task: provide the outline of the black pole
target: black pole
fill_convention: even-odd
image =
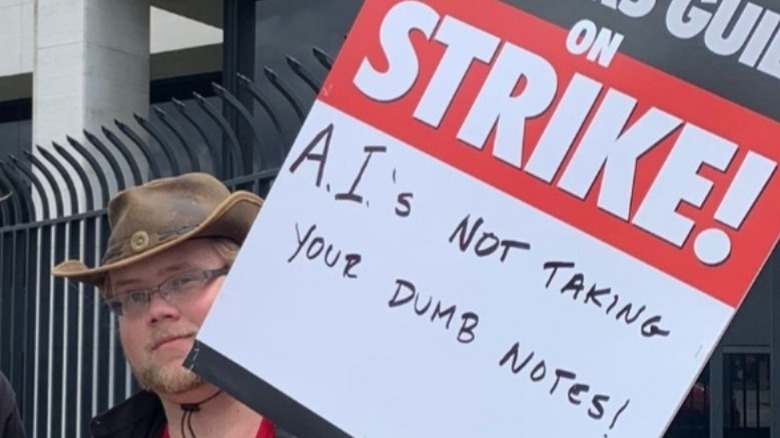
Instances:
[[[255,78],[254,70],[255,34],[255,10],[256,0],[224,0],[223,57],[222,87],[233,95],[237,97],[241,103],[253,113],[253,105],[252,98],[244,93],[239,92],[238,73],[250,78]],[[242,164],[238,169],[234,168],[228,156],[224,157],[222,161],[224,167],[222,174],[231,177],[241,176],[252,172],[256,158],[253,153],[253,138],[251,129],[239,115],[236,110],[229,105],[223,105],[223,114],[237,136],[241,147],[241,158]],[[223,138],[223,142],[229,141]],[[227,148],[223,148],[226,154]]]

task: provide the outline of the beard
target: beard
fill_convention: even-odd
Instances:
[[[146,390],[158,393],[178,394],[186,392],[199,387],[205,383],[203,378],[180,365],[174,364],[169,364],[165,366],[157,366],[150,363],[138,369],[133,368],[133,373],[141,387]]]
[[[148,346],[141,357],[134,361],[127,360],[140,387],[146,390],[158,393],[177,394],[183,393],[201,386],[205,383],[204,379],[183,366],[183,357],[179,360],[169,360],[162,363],[154,359],[154,354]],[[195,327],[188,327],[174,332],[170,330],[160,330],[153,333],[151,338],[155,340],[174,335],[187,335],[197,331]],[[125,358],[130,359],[129,355],[125,352]]]

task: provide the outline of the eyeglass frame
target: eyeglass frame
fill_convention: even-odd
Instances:
[[[141,288],[127,291],[104,299],[104,303],[108,307],[109,311],[118,317],[123,316],[127,316],[123,309],[123,305],[121,298],[130,294],[145,293],[146,298],[145,303],[147,309],[154,295],[156,294],[167,303],[170,303],[170,293],[163,293],[163,287],[167,284],[186,275],[195,274],[200,274],[203,282],[201,287],[212,280],[229,273],[230,265],[225,267],[216,269],[207,269],[187,271],[176,274],[168,278],[156,286],[148,288]]]

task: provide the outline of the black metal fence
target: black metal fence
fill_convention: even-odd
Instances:
[[[308,59],[285,58],[293,75],[281,75],[266,66],[255,80],[239,75],[237,92],[232,93],[213,83],[217,104],[195,93],[193,106],[174,100],[172,113],[155,106],[149,119],[136,116],[137,129],[117,120],[115,128],[103,127],[101,135],[85,132],[85,144],[67,137],[67,146],[54,143],[52,148],[35,147],[35,152],[0,163],[0,194],[12,194],[0,204],[0,368],[14,385],[27,432],[33,437],[86,436],[90,418],[133,393],[137,388],[123,358],[115,330],[115,319],[102,305],[95,289],[51,277],[50,267],[68,258],[78,258],[97,266],[108,235],[105,209],[111,193],[159,177],[199,170],[213,174],[233,188],[247,189],[263,196],[267,193],[333,59],[318,48],[312,48]],[[291,107],[294,119],[281,121],[280,108],[289,113]]]

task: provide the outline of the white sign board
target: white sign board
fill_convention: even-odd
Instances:
[[[199,341],[346,435],[376,438],[461,436],[656,437],[662,434],[736,310],[776,240],[780,224],[770,204],[779,191],[775,170],[778,152],[766,140],[780,138],[778,123],[618,53],[606,62],[577,53],[569,31],[499,2],[404,1],[368,0],[299,135],[221,293],[199,335]],[[255,399],[234,383],[232,389],[247,401]]]

